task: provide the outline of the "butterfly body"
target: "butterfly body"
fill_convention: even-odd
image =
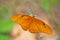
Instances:
[[[42,21],[34,17],[33,17],[26,15],[15,15],[17,16],[13,16],[12,19],[14,21],[21,25],[21,27],[25,30],[27,30],[33,33],[41,33],[52,34],[52,29],[48,26],[50,25],[48,25]]]

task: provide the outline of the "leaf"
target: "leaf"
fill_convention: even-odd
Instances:
[[[2,21],[0,24],[0,32],[8,32],[12,30],[14,24],[15,23],[10,20],[6,20],[8,21]]]
[[[60,37],[58,37],[57,40],[60,40]]]
[[[10,36],[8,35],[1,35],[0,33],[0,40],[10,40]]]
[[[0,7],[0,13],[6,14],[7,12],[8,14],[8,8],[4,6],[2,7]]]
[[[47,11],[48,11],[50,7],[49,3],[45,0],[42,0],[42,7]]]
[[[7,32],[11,31],[11,28],[12,30],[14,23],[11,21],[10,16],[12,15],[9,15],[7,6],[6,5],[1,7],[0,8],[0,32]]]

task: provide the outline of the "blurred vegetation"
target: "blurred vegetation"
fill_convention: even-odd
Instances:
[[[8,35],[6,35],[0,34],[0,40],[10,40],[10,36]]]
[[[14,24],[11,20],[10,18],[9,20],[10,16],[9,18],[10,14],[9,16],[7,7],[3,6],[5,7],[0,7],[0,25],[1,23],[0,28],[0,32],[9,32],[11,29],[13,24]]]
[[[10,40],[10,39],[9,35],[5,35],[1,34],[2,33],[9,33],[12,29],[14,24],[11,20],[9,16],[10,16],[8,12],[8,8],[5,6],[1,6],[3,7],[0,7],[0,40]]]
[[[58,37],[57,40],[60,40],[60,37]]]
[[[48,11],[52,8],[50,7],[54,7],[57,3],[57,0],[42,0],[41,3],[43,8]]]

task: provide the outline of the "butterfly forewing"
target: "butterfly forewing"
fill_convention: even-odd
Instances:
[[[23,19],[23,22],[20,24],[24,30],[27,30],[31,21],[31,19],[29,18]]]

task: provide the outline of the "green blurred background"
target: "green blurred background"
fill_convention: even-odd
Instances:
[[[51,20],[52,25],[57,33],[58,33],[58,35],[60,34],[60,4],[59,4],[59,0],[30,0],[30,2],[28,0],[25,1],[25,0],[0,0],[0,40],[10,40],[10,36],[8,34],[6,35],[4,33],[9,33],[12,29],[14,25],[14,22],[12,22],[11,18],[14,14],[16,14],[16,13],[21,13],[16,11],[17,7],[20,7],[22,4],[24,7],[21,9],[26,10],[27,12],[28,8],[31,8],[28,6],[26,6],[31,4],[37,3],[38,7],[35,7],[34,9],[37,9],[38,10],[38,7],[40,7],[41,6],[47,12],[46,14],[47,14],[47,17],[49,17],[49,19]],[[32,6],[32,9],[28,11],[28,13],[25,14],[27,14],[29,13],[32,12],[32,14],[37,13],[33,9],[34,6]],[[57,40],[60,40],[60,37],[58,36]],[[26,5],[26,4],[28,4]],[[1,34],[1,33],[3,33]],[[31,11],[32,10],[32,11]],[[24,12],[24,11],[23,11]],[[44,11],[43,12],[44,12]],[[41,14],[41,13],[40,13]]]

